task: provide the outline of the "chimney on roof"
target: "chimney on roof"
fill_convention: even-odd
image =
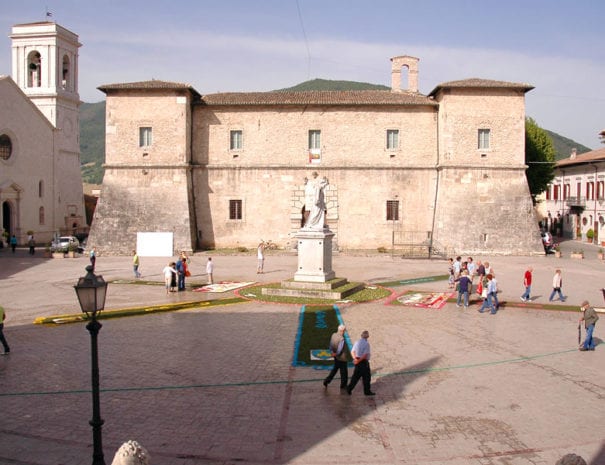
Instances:
[[[574,147],[571,151],[570,159],[572,159],[572,160],[576,158],[577,153],[577,149],[575,148]]]
[[[392,79],[391,92],[409,92],[418,93],[418,65],[419,59],[411,56],[399,56],[390,58],[392,65]],[[402,70],[404,67],[407,72],[407,87],[402,89]]]

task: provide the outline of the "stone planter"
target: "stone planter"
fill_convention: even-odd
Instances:
[[[603,260],[605,255],[604,253],[598,253],[597,256],[599,260]]]
[[[61,252],[52,252],[52,258],[65,258],[65,254]]]
[[[584,253],[572,252],[570,256],[573,259],[584,259]]]
[[[555,251],[555,257],[557,258],[561,258],[561,251]]]

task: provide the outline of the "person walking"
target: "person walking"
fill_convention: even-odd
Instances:
[[[206,271],[208,278],[208,284],[213,284],[213,276],[214,264],[211,257],[209,257],[206,266]]]
[[[17,239],[15,235],[13,234],[10,239],[10,244],[12,252],[13,253],[15,253],[15,251],[17,244]]]
[[[139,272],[140,260],[136,250],[132,250],[133,256],[133,260],[132,262],[134,275],[137,279],[141,277],[141,273]]]
[[[562,287],[562,283],[561,270],[557,268],[553,277],[552,284],[553,289],[551,293],[549,298],[549,302],[552,302],[556,293],[558,293],[560,302],[565,302],[566,298],[563,294],[561,289]]]
[[[593,307],[590,306],[589,302],[585,300],[582,302],[581,309],[583,311],[583,315],[580,319],[580,324],[583,320],[585,324],[586,334],[584,342],[579,348],[580,351],[593,351],[595,348],[595,344],[593,338],[593,334],[596,323],[598,321],[599,317]]]
[[[485,299],[482,305],[478,311],[482,314],[487,308],[491,308],[490,313],[492,314],[496,314],[497,309],[496,305],[493,300],[497,293],[496,283],[494,282],[492,274],[488,274],[486,277],[487,281],[487,294]]]
[[[468,309],[469,303],[469,295],[472,289],[472,282],[469,276],[468,270],[463,270],[461,276],[456,280],[458,283],[458,296],[456,306],[459,307],[461,306],[461,300],[464,296],[464,307]]]
[[[91,251],[90,252],[89,257],[91,265],[94,272],[96,261],[96,247],[93,247]]]
[[[334,359],[334,365],[328,376],[324,379],[323,384],[326,389],[338,371],[340,373],[340,389],[343,390],[347,389],[348,377],[348,369],[347,365],[348,363],[346,349],[346,343],[344,335],[346,328],[344,325],[339,325],[336,332],[332,334],[329,346],[331,354]]]
[[[35,253],[35,240],[33,235],[28,236],[30,237],[28,241],[29,250],[29,254],[32,255],[36,254]]]
[[[4,308],[0,305],[0,341],[3,345],[4,351],[2,355],[8,355],[10,352],[10,348],[3,333],[4,323],[6,316]]]
[[[531,293],[532,277],[532,273],[533,269],[530,265],[530,267],[528,267],[524,274],[523,286],[525,287],[525,291],[521,297],[519,298],[524,302],[531,301],[530,295]]]
[[[499,302],[497,294],[498,294],[498,286],[495,274],[493,272],[491,273],[492,277],[491,281],[492,287],[492,296],[494,307],[496,311],[499,310]],[[488,288],[488,294],[489,292],[489,286]]]
[[[261,241],[258,246],[257,249],[257,274],[263,274],[264,270],[264,252],[267,246],[268,245],[264,242],[266,241]]]
[[[369,396],[373,396],[376,394],[371,391],[371,371],[369,362],[371,355],[370,345],[368,341],[369,336],[369,332],[366,330],[361,333],[361,337],[354,345],[351,351],[353,358],[353,362],[355,366],[353,374],[350,383],[347,388],[347,394],[351,395],[353,390],[361,377],[364,389],[364,395]]]

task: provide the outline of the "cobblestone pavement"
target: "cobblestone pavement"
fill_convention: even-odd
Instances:
[[[491,257],[506,305],[497,315],[478,314],[476,304],[466,311],[449,304],[439,311],[376,303],[341,305],[342,316],[354,341],[364,328],[370,330],[374,398],[364,397],[359,386],[350,397],[339,393],[337,381],[325,391],[321,383],[326,371],[291,366],[300,307],[253,302],[102,321],[99,340],[104,453],[108,465],[121,442],[134,438],[150,451],[152,464],[398,464],[497,465],[554,464],[562,455],[575,451],[592,465],[605,464],[605,345],[590,353],[576,350],[579,313],[540,309],[547,302],[554,268],[561,267],[569,305],[578,305],[585,297],[598,306],[604,306],[602,294],[604,263],[596,259],[596,251],[585,246],[586,260],[548,257]],[[92,461],[90,370],[90,337],[83,324],[44,326],[31,324],[35,317],[79,311],[73,285],[84,272],[87,259],[48,260],[0,250],[0,302],[7,310],[5,333],[13,353],[0,359],[0,464],[77,465]],[[406,260],[388,255],[336,255],[333,262],[337,276],[374,283],[441,274],[448,268],[444,260]],[[166,296],[161,285],[118,284],[112,281],[131,278],[130,257],[98,257],[96,270],[110,283],[106,309],[179,300],[221,298],[233,295],[187,292]],[[257,276],[255,256],[215,256],[215,280],[272,282],[292,277],[296,267],[295,255],[268,256],[265,274]],[[165,258],[142,258],[143,279],[160,282]],[[528,264],[534,267],[533,305],[520,303],[523,271]],[[203,283],[206,254],[192,257],[193,282]],[[399,294],[407,289],[446,290],[444,280],[392,288]],[[594,331],[599,343],[603,337],[603,318]]]

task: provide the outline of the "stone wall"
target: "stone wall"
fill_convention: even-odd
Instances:
[[[255,247],[262,238],[289,250],[296,246],[294,234],[300,226],[305,177],[316,171],[330,180],[326,194],[328,223],[338,249],[362,249],[391,248],[396,231],[433,240],[448,251],[473,254],[505,253],[524,254],[541,252],[541,245],[525,176],[524,153],[524,92],[516,88],[460,88],[443,90],[434,95],[439,107],[428,105],[221,105],[193,104],[176,91],[122,91],[107,98],[107,169],[94,227],[93,240],[104,241],[115,252],[131,252],[137,231],[175,231],[176,249]],[[153,127],[154,145],[143,150],[138,146],[138,128],[144,124]],[[321,130],[319,160],[309,158],[308,138],[310,130]],[[484,127],[491,129],[489,150],[477,149],[477,130]],[[386,147],[386,134],[389,129],[399,129],[399,145],[391,150]],[[230,131],[242,131],[243,146],[233,151],[230,146]],[[399,202],[399,217],[395,221],[387,219],[387,201]],[[231,201],[241,204],[241,217],[229,218]]]

